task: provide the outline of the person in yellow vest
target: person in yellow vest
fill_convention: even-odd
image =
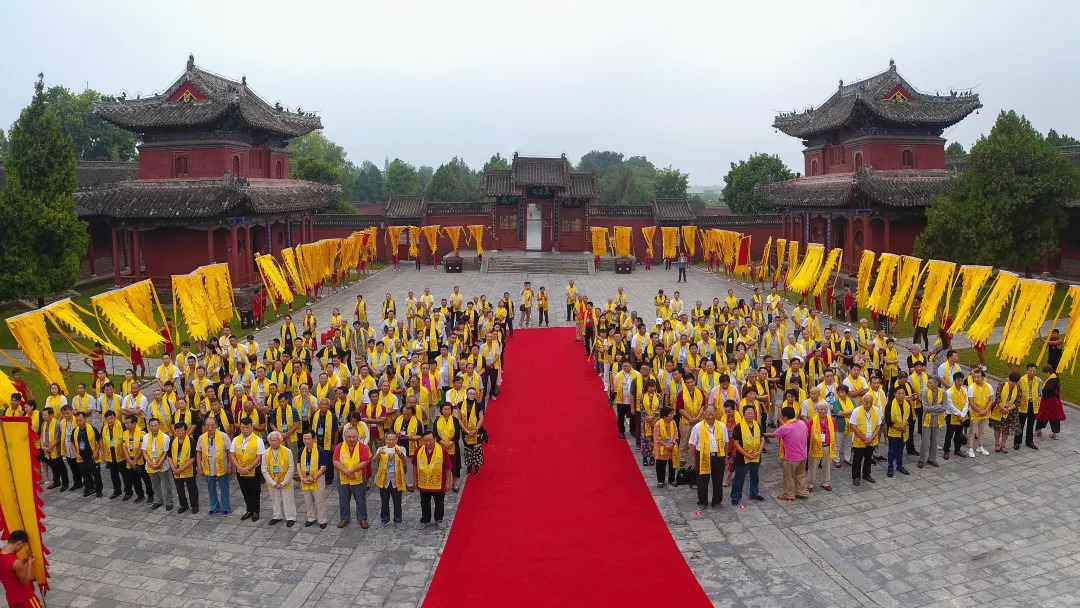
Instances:
[[[101,498],[103,494],[103,487],[100,469],[101,451],[100,433],[91,425],[87,421],[87,412],[78,412],[75,416],[75,425],[72,436],[72,448],[83,479],[84,489],[83,497],[88,497],[92,495]]]
[[[484,463],[484,454],[483,443],[486,439],[486,430],[484,429],[485,405],[478,397],[477,391],[470,387],[466,392],[466,399],[463,403],[460,410],[460,420],[463,439],[461,459],[466,467],[469,474],[478,475],[481,467]]]
[[[764,497],[759,494],[758,486],[760,457],[764,444],[762,432],[758,422],[758,415],[757,408],[748,405],[743,411],[741,419],[734,427],[731,433],[731,440],[730,445],[732,452],[729,456],[734,462],[734,472],[731,487],[731,502],[732,506],[738,506],[742,498],[744,483],[749,473],[749,498],[756,501],[764,501]]]
[[[307,511],[305,527],[309,527],[317,523],[324,530],[327,524],[325,505],[326,482],[325,475],[328,457],[317,445],[313,433],[309,430],[305,430],[302,436],[304,448],[300,451],[296,464],[296,472],[301,484],[301,491]]]
[[[415,396],[408,396],[405,405],[402,409],[402,413],[395,418],[390,428],[398,434],[399,441],[403,442],[407,455],[411,459],[419,449],[424,432],[424,424],[416,413],[417,405]],[[407,464],[406,469],[406,482],[408,486],[413,487],[415,479],[415,473],[411,466]]]
[[[228,455],[232,448],[232,442],[228,435],[219,429],[216,422],[210,418],[203,420],[203,432],[197,441],[196,454],[198,470],[206,481],[209,499],[209,514],[229,515],[231,508],[229,489],[229,476],[231,464]]]
[[[887,477],[893,477],[895,471],[905,475],[911,474],[903,465],[903,457],[910,430],[910,422],[912,418],[912,408],[907,396],[907,390],[905,386],[899,385],[894,388],[892,399],[886,409],[886,416],[888,427],[888,466]]]
[[[1018,418],[1015,436],[1013,442],[1013,450],[1020,450],[1022,440],[1025,446],[1035,450],[1039,449],[1034,443],[1034,428],[1039,409],[1042,394],[1043,382],[1037,375],[1037,366],[1033,363],[1027,363],[1025,375],[1019,379],[1018,384],[1020,393],[1017,405]]]
[[[245,417],[239,419],[240,434],[233,439],[232,446],[229,456],[232,466],[236,473],[238,483],[245,502],[245,514],[241,517],[241,521],[250,519],[253,523],[259,521],[261,502],[261,490],[258,473],[265,453],[265,447],[261,438],[253,432],[252,419]]]
[[[175,485],[177,500],[179,506],[177,513],[182,514],[190,510],[192,514],[197,514],[199,510],[199,493],[195,478],[197,454],[196,448],[197,442],[191,435],[192,428],[186,423],[182,421],[176,423],[173,427],[175,435],[171,443],[169,451],[169,465],[171,469]]]
[[[541,286],[537,293],[538,327],[545,326],[550,326],[549,313],[549,295],[544,286]]]
[[[637,411],[642,395],[642,377],[640,373],[633,369],[629,360],[623,360],[621,369],[613,374],[611,386],[614,396],[618,434],[619,438],[625,438],[626,419],[630,417],[631,423],[630,428],[632,433],[637,432],[632,420]]]
[[[1000,386],[998,399],[991,411],[989,423],[995,434],[995,452],[1007,453],[1008,449],[1006,445],[1009,438],[1014,435],[1018,419],[1017,408],[1019,403],[1020,393],[1018,383],[1021,375],[1017,372],[1012,372]]]
[[[130,500],[134,493],[136,497],[133,503],[138,503],[146,499],[148,504],[152,504],[154,495],[151,481],[145,470],[145,460],[141,452],[141,444],[145,434],[138,424],[139,418],[134,415],[129,415],[123,418],[124,429],[122,447],[126,466],[122,474],[124,485],[124,501]]]
[[[140,453],[145,460],[145,469],[150,478],[154,495],[157,501],[151,504],[152,511],[164,505],[166,511],[171,511],[173,507],[175,486],[168,460],[171,438],[162,428],[162,424],[157,418],[151,417],[147,423],[148,432],[143,435],[140,449]]]
[[[656,423],[660,418],[659,413],[664,399],[657,391],[658,385],[656,379],[650,377],[644,381],[644,392],[640,402],[641,410],[639,414],[640,428],[638,432],[639,446],[643,466],[651,466],[655,464],[653,460],[653,431]],[[643,369],[648,369],[649,365],[643,365]]]
[[[454,416],[454,408],[450,402],[444,402],[440,409],[440,416],[436,417],[432,422],[431,428],[435,435],[437,440],[451,460],[451,470],[450,474],[452,485],[451,491],[458,492],[461,467],[461,453],[459,448],[463,434],[460,420]]]
[[[922,410],[922,423],[919,429],[921,436],[919,455],[917,467],[922,468],[927,464],[934,467],[940,466],[936,459],[938,444],[938,435],[945,426],[946,411],[947,407],[945,390],[941,388],[939,381],[936,377],[929,377],[926,383],[926,387],[921,396]]]
[[[62,458],[63,451],[62,447],[63,441],[60,422],[49,407],[41,410],[40,451],[51,472],[51,482],[45,489],[55,489],[60,488],[62,493],[68,489],[68,474]],[[32,403],[36,407],[36,402],[28,401]]]
[[[446,472],[450,470],[450,461],[442,446],[437,442],[433,433],[429,429],[423,436],[423,443],[417,451],[414,457],[414,465],[416,473],[416,482],[414,487],[419,489],[421,496],[421,516],[420,523],[422,527],[429,525],[433,517],[436,528],[443,529],[444,503],[446,488]],[[432,503],[434,503],[434,513],[432,513]]]
[[[852,477],[854,486],[860,485],[860,478],[872,483],[876,482],[871,474],[871,466],[873,462],[873,452],[879,441],[879,435],[882,422],[882,414],[875,406],[875,397],[871,394],[864,394],[860,399],[860,405],[852,414],[848,422],[853,434],[852,447]]]
[[[396,528],[404,531],[404,526],[402,514],[402,493],[406,485],[406,471],[408,457],[405,448],[398,444],[398,434],[392,430],[387,433],[385,440],[385,444],[377,449],[372,457],[372,468],[376,470],[374,483],[379,488],[380,496],[380,521],[383,526],[388,526],[391,520],[390,505],[393,502],[393,521]]]
[[[102,455],[102,460],[110,474],[113,492],[109,499],[114,499],[120,496],[122,492],[122,469],[124,465],[123,450],[123,424],[118,420],[115,412],[109,411],[104,414],[101,433]]]
[[[962,371],[956,371],[949,382],[949,387],[946,391],[947,407],[947,427],[944,443],[944,460],[950,460],[950,451],[955,451],[957,456],[968,457],[968,451],[961,448],[967,442],[965,430],[969,423],[968,419],[970,414],[969,399],[966,389],[963,385],[964,375]]]
[[[578,293],[573,280],[571,280],[566,290],[566,321],[571,322],[576,320],[575,310],[575,306],[577,302]]]
[[[370,471],[371,461],[369,448],[360,441],[356,429],[350,428],[344,434],[344,441],[336,446],[333,455],[333,464],[338,473],[339,479],[338,491],[340,520],[336,527],[345,528],[350,520],[351,501],[356,501],[356,517],[361,528],[365,529],[369,527],[366,500],[366,476]]]
[[[277,431],[271,431],[268,436],[268,445],[261,463],[261,474],[268,488],[272,507],[272,516],[267,525],[273,526],[284,519],[287,527],[293,527],[296,520],[295,498],[292,485],[295,465],[293,453],[284,443],[282,434]]]
[[[526,281],[520,295],[522,296],[521,311],[521,327],[529,327],[531,324],[532,311],[535,295],[530,282]]]
[[[831,414],[830,405],[825,401],[816,401],[815,410],[808,421],[810,442],[808,457],[808,469],[809,477],[806,490],[811,493],[817,479],[819,467],[821,471],[822,481],[821,488],[827,491],[832,491],[830,480],[831,476],[832,461],[837,458],[837,445],[840,441],[836,421]]]
[[[726,425],[718,421],[716,407],[711,405],[704,408],[704,419],[693,426],[688,442],[690,449],[690,465],[697,475],[698,506],[704,508],[709,505],[709,487],[711,479],[712,491],[712,507],[720,508],[723,492],[722,486],[725,469],[726,446],[728,442],[728,431]]]
[[[970,424],[968,430],[968,457],[974,457],[976,452],[985,455],[990,455],[984,446],[985,440],[989,433],[989,417],[994,404],[995,395],[993,387],[986,381],[984,372],[980,368],[976,367],[970,371],[974,379],[971,385],[967,387],[970,410]]]
[[[287,395],[278,395],[277,406],[272,413],[269,421],[271,430],[282,434],[283,442],[296,455],[302,420],[296,408],[290,405]]]

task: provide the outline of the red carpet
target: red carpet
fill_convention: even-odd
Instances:
[[[617,438],[612,410],[607,405],[599,380],[585,360],[581,343],[573,341],[573,328],[519,330],[508,347],[509,368],[501,394],[491,406],[489,428],[493,442],[487,445],[482,475],[468,480],[447,543],[424,602],[424,607],[461,606],[708,606],[712,605],[684,560],[657,509],[628,445]]]

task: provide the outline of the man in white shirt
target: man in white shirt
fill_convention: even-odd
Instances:
[[[937,376],[943,389],[948,390],[952,385],[954,374],[961,370],[958,360],[959,356],[957,350],[948,350],[946,354],[946,360],[937,367]]]
[[[150,508],[156,510],[164,504],[166,511],[171,511],[173,506],[175,487],[168,460],[171,437],[161,430],[161,422],[155,418],[150,418],[147,424],[148,433],[143,436],[141,444],[141,452],[145,459],[146,472],[150,477],[154,496],[158,499]]]
[[[259,516],[261,493],[259,470],[265,453],[265,447],[261,438],[253,433],[252,422],[250,418],[240,418],[241,434],[234,438],[229,456],[232,465],[237,474],[237,480],[246,505],[246,511],[241,520],[251,519],[253,523],[258,521]]]
[[[972,384],[967,387],[966,392],[969,401],[970,415],[970,423],[968,431],[969,447],[969,456],[973,456],[975,452],[985,455],[990,455],[984,445],[985,439],[989,434],[989,415],[994,406],[994,388],[986,381],[984,372],[976,366],[971,372],[973,379]]]
[[[229,478],[230,465],[229,457],[232,447],[232,443],[226,434],[219,429],[214,419],[208,416],[203,423],[203,434],[197,442],[197,461],[198,471],[206,479],[209,498],[209,514],[213,515],[219,512],[223,515],[230,515],[230,501]],[[220,446],[222,462],[219,469],[217,459]]]
[[[711,404],[704,409],[704,419],[699,423],[694,425],[689,437],[690,453],[690,465],[697,475],[698,505],[703,508],[709,504],[708,500],[710,480],[712,487],[712,506],[717,509],[722,505],[722,484],[725,471],[725,447],[728,441],[728,434],[726,426],[717,422],[717,408]],[[708,448],[709,471],[702,472],[701,453]]]
[[[144,413],[148,406],[148,400],[141,392],[141,387],[137,382],[133,382],[131,389],[131,394],[124,398],[121,408],[121,416],[125,418],[130,415],[136,416],[141,422],[140,426],[146,428],[146,418],[144,418]]]
[[[262,475],[269,490],[273,513],[268,525],[275,525],[285,518],[287,527],[293,527],[296,519],[296,508],[292,483],[294,472],[294,459],[292,451],[287,447],[282,445],[282,436],[280,432],[274,431],[268,435],[269,448],[265,453],[261,468]]]

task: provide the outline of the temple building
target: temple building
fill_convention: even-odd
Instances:
[[[340,187],[289,179],[289,155],[285,148],[291,139],[322,128],[319,116],[268,104],[249,87],[245,77],[238,81],[227,79],[198,67],[190,55],[184,72],[161,93],[147,98],[106,98],[95,107],[94,113],[112,124],[136,133],[140,139],[137,178],[85,183],[81,176],[75,202],[80,216],[90,224],[91,250],[88,256],[92,275],[96,269],[97,250],[109,249],[116,285],[149,278],[168,286],[170,275],[187,273],[206,263],[227,262],[237,288],[255,282],[254,253],[275,254],[282,248],[313,240],[312,213],[340,198]]]
[[[893,60],[885,72],[847,85],[841,80],[837,89],[820,107],[776,116],[773,127],[804,142],[804,172],[793,180],[759,186],[758,192],[782,209],[783,238],[844,248],[845,266],[850,270],[857,264],[863,248],[910,255],[916,237],[925,225],[925,210],[933,195],[944,191],[948,178],[942,133],[982,106],[977,94],[953,92],[947,95],[932,95],[918,91],[899,74]]]

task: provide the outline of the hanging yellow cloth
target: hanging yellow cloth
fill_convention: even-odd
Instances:
[[[428,244],[431,253],[433,257],[437,254],[438,238],[441,229],[439,225],[429,225],[421,227],[421,232],[424,236]]]
[[[951,325],[950,331],[955,334],[962,332],[966,326],[967,322],[974,311],[980,292],[991,276],[993,269],[987,266],[979,266],[965,265],[960,267],[960,277],[962,281],[962,288],[956,314]],[[950,293],[946,303],[946,315],[951,297]]]
[[[923,292],[921,304],[918,311],[918,327],[925,328],[929,326],[937,315],[944,297],[952,282],[956,269],[956,263],[937,260],[931,260],[927,263],[926,276],[923,286]]]
[[[221,327],[206,290],[204,278],[200,275],[192,273],[184,275],[172,275],[171,280],[171,289],[173,297],[173,316],[174,326],[181,315],[190,337],[198,341],[204,340]]]
[[[866,308],[870,295],[870,281],[876,258],[876,254],[868,250],[863,250],[861,256],[857,279],[857,291],[856,295],[858,308]]]
[[[366,249],[365,251],[367,260],[372,262],[376,260],[377,256],[377,239],[378,229],[373,226],[362,231],[370,235],[366,243]]]
[[[890,318],[899,318],[903,313],[905,317],[916,291],[918,282],[921,277],[922,265],[922,259],[911,256],[903,256],[899,275],[896,285],[896,290],[890,301],[887,312]]]
[[[421,231],[421,227],[417,226],[408,226],[407,228],[409,235],[409,244],[408,253],[411,260],[419,256],[419,251],[418,247]]]
[[[693,259],[696,249],[696,237],[697,227],[692,225],[681,226],[682,244],[689,258]]]
[[[7,325],[18,345],[29,361],[48,383],[57,383],[66,394],[68,392],[64,378],[57,361],[50,342],[45,321],[45,313],[41,310],[36,310],[12,317],[6,320]]]
[[[868,307],[879,314],[887,314],[893,291],[894,278],[900,262],[900,257],[890,253],[880,253],[876,280],[868,301]]]
[[[0,407],[5,409],[10,406],[10,396],[16,392],[17,390],[8,376],[0,369]]]
[[[478,256],[483,255],[483,239],[487,226],[483,225],[468,225],[468,229],[470,237],[476,247]]]
[[[757,278],[758,282],[764,282],[767,275],[770,258],[771,249],[773,240],[772,237],[769,237],[765,246],[761,262],[758,269]]]
[[[443,228],[443,230],[449,238],[452,246],[453,254],[455,257],[459,255],[459,242],[465,227],[459,226],[448,226]]]
[[[207,293],[219,326],[227,323],[236,314],[235,309],[231,277],[227,262],[200,266],[193,273],[203,276]],[[286,252],[292,254],[292,249],[286,249],[282,251],[284,259]],[[302,289],[302,284],[296,280],[296,289]]]
[[[88,326],[79,313],[92,317],[93,313],[77,305],[68,298],[54,303],[42,309],[53,326],[65,336],[76,350],[87,352],[89,349],[70,338],[64,330],[65,326],[70,331],[83,338],[92,342],[101,343],[104,349],[114,353],[123,355],[124,353],[107,339],[99,335]]]
[[[1000,359],[1017,366],[1029,357],[1031,345],[1047,316],[1055,290],[1055,283],[1032,279],[1021,279],[1016,297],[1002,336],[1002,342],[998,345],[997,354]]]
[[[800,243],[796,241],[790,241],[788,247],[788,266],[785,278],[786,289],[790,289],[790,286],[794,279],[798,270],[798,260]]]
[[[164,342],[163,336],[158,332],[159,325],[155,319],[150,319],[150,324],[146,323],[138,313],[132,309],[131,302],[146,298],[140,292],[148,287],[152,294],[153,289],[151,282],[147,280],[121,289],[114,290],[92,297],[91,302],[98,313],[99,322],[102,316],[118,335],[144,353],[149,353]],[[135,292],[135,296],[131,298],[127,297],[130,292]]]
[[[632,231],[631,227],[625,226],[616,226],[614,229],[614,244],[615,252],[618,257],[629,257],[631,252],[631,247]]]
[[[979,314],[968,329],[966,334],[973,344],[986,344],[995,325],[1002,312],[1008,304],[1019,282],[1018,276],[1011,272],[999,270],[994,282]],[[1039,321],[1039,326],[1045,319],[1045,312]]]
[[[25,531],[29,538],[29,551],[35,557],[31,574],[43,592],[48,590],[48,577],[42,534],[44,527],[41,523],[44,514],[38,506],[40,486],[34,479],[38,464],[34,457],[37,449],[34,445],[31,426],[27,421],[0,421],[2,428],[0,435],[0,508],[6,533],[20,529]],[[41,605],[38,601],[33,605]]]
[[[818,278],[812,290],[813,296],[820,296],[823,292],[826,284],[831,274],[835,271],[839,272],[843,257],[843,248],[835,248],[830,251],[828,256],[819,272]]]
[[[303,279],[294,249],[290,248],[286,248],[281,251],[281,258],[286,270],[298,293],[305,290],[305,283]]]
[[[284,275],[273,256],[269,256],[256,254],[255,260],[260,272],[265,286],[272,302],[276,302],[280,299],[286,303],[291,305],[293,298],[293,293],[290,289]],[[349,267],[354,267],[357,262],[353,262]],[[359,251],[355,252],[358,256]]]
[[[782,274],[786,251],[787,241],[786,239],[777,239],[776,243],[777,251],[777,264],[773,279],[774,284],[779,282]]]
[[[592,249],[594,256],[601,257],[606,255],[608,248],[607,244],[608,232],[606,228],[592,227],[590,229]]]
[[[389,248],[388,255],[391,257],[399,255],[400,238],[402,233],[406,230],[406,226],[390,226],[386,228],[385,237]]]
[[[1071,302],[1069,322],[1063,336],[1063,353],[1058,365],[1057,372],[1063,372],[1068,368],[1071,373],[1074,369],[1078,351],[1080,351],[1080,286],[1071,285],[1065,299]],[[1042,351],[1046,350],[1045,343]],[[1042,355],[1038,358],[1041,362]],[[1061,306],[1064,306],[1064,299]]]
[[[798,268],[793,278],[787,282],[787,289],[795,292],[801,294],[807,293],[816,282],[821,265],[824,259],[824,246],[815,242],[808,245],[802,263]]]
[[[661,227],[662,244],[663,248],[663,254],[665,258],[674,259],[677,255],[677,251],[679,228],[675,227]]]
[[[654,257],[654,239],[656,230],[656,226],[649,226],[640,228],[645,241],[646,255],[650,259]]]
[[[751,236],[747,235],[743,236],[741,234],[738,243],[735,258],[735,273],[741,275],[746,275],[749,270],[750,258]]]

